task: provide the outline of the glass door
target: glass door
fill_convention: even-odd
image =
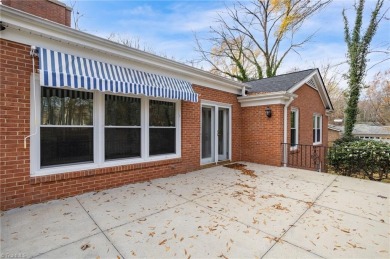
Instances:
[[[229,130],[228,119],[228,109],[222,108],[218,108],[218,129],[217,133],[218,137],[218,160],[222,161],[228,159],[228,139],[229,133],[228,128]]]
[[[210,163],[215,161],[214,154],[214,149],[215,145],[214,144],[215,139],[214,128],[215,130],[214,123],[215,125],[214,119],[215,115],[214,114],[214,107],[202,107],[202,123],[201,128],[202,126],[201,153],[202,163]]]
[[[229,159],[230,145],[230,108],[220,107],[216,105],[202,105],[201,122],[201,163],[204,164],[227,160]]]

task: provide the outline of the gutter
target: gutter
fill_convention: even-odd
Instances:
[[[294,96],[290,97],[289,101],[285,104],[284,109],[284,117],[283,115],[284,121],[283,138],[283,143],[287,143],[288,139],[287,141],[288,134],[287,133],[288,126],[287,128],[288,118],[288,108],[289,106],[295,98],[296,97],[292,97]],[[284,147],[283,151],[283,166],[286,167],[287,165],[287,146],[286,144],[282,146]]]

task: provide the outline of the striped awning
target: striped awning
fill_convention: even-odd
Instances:
[[[79,89],[106,91],[115,93],[132,94],[142,94],[148,96],[182,100],[194,102],[198,102],[198,96],[193,89],[191,83],[186,81],[136,70],[98,61],[63,53],[43,48],[38,48],[39,56],[40,80],[40,85],[51,87],[67,87]]]

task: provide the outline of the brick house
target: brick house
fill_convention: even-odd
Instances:
[[[0,65],[0,177],[1,210],[113,187],[196,170],[207,164],[214,164],[220,161],[246,161],[279,166],[286,162],[290,152],[300,152],[294,146],[298,144],[319,145],[327,142],[327,113],[333,110],[318,70],[309,70],[276,77],[271,80],[284,79],[285,88],[276,88],[271,91],[261,85],[271,79],[264,79],[245,84],[231,80],[182,64],[128,47],[70,28],[70,8],[55,0],[16,1],[12,0],[2,0],[0,7],[1,14]],[[282,148],[281,143],[292,143],[293,147]],[[313,128],[313,120],[318,121]]]

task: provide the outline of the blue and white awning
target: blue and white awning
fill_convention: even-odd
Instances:
[[[182,100],[194,102],[198,102],[198,96],[193,89],[191,83],[186,81],[136,70],[94,60],[63,53],[43,48],[38,48],[39,54],[40,84],[44,86],[55,87],[69,87],[79,89],[106,91],[115,93],[134,94],[142,94],[148,96]]]

